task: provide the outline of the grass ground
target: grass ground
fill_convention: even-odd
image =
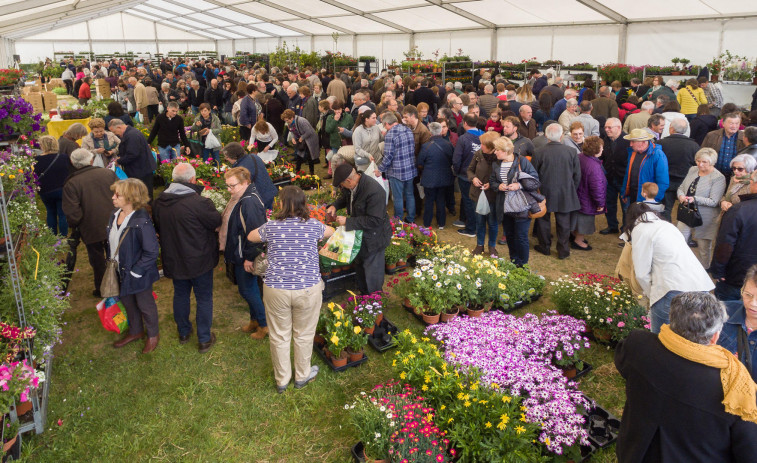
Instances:
[[[208,354],[198,354],[195,336],[189,344],[179,345],[172,315],[172,285],[168,279],[161,279],[155,286],[160,317],[161,339],[158,350],[142,356],[140,341],[117,351],[110,344],[121,336],[103,330],[95,311],[96,299],[92,297],[91,272],[82,246],[79,251],[78,270],[71,284],[71,310],[66,313],[62,345],[56,347],[50,386],[49,414],[44,434],[24,437],[22,460],[38,462],[131,462],[154,461],[183,462],[350,462],[349,450],[356,440],[343,406],[359,392],[392,378],[391,351],[381,354],[368,350],[369,361],[345,373],[333,373],[314,355],[312,361],[322,369],[316,381],[302,390],[289,389],[284,395],[275,394],[268,341],[254,341],[239,330],[248,319],[247,310],[235,288],[227,281],[221,264],[214,274],[214,329],[219,341]],[[591,235],[592,252],[574,251],[569,259],[557,260],[554,250],[551,258],[532,251],[530,262],[533,269],[550,280],[577,270],[611,274],[620,253],[616,236]],[[624,383],[612,364],[613,351],[600,345],[591,347],[585,358],[595,369],[581,380],[580,389],[619,417],[625,400]],[[400,327],[420,332],[424,327],[393,300],[385,315]],[[448,227],[438,233],[441,240],[472,248],[476,240],[459,235],[448,217]],[[548,295],[515,313],[543,312],[552,308]],[[592,462],[614,462],[614,447],[593,456]],[[506,255],[506,249],[499,245],[500,255]],[[599,219],[598,226],[604,227],[604,219]]]

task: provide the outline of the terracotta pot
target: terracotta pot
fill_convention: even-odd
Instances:
[[[596,340],[599,341],[604,342],[608,342],[610,341],[612,336],[610,331],[609,330],[601,329],[593,329],[593,334]]]
[[[375,326],[373,326],[369,328],[364,328],[364,331],[369,335],[373,335],[373,334],[375,330]]]
[[[387,263],[385,265],[386,270],[390,270],[389,271],[394,269],[397,267],[397,263],[391,263],[393,264]]]
[[[399,260],[396,264],[397,267],[402,267],[407,265],[406,261]]]
[[[3,444],[3,451],[4,453],[8,453],[15,443],[17,439],[18,435],[16,435],[11,439],[7,441]]]
[[[711,74],[711,82],[718,82],[719,79],[719,75],[717,74]]]
[[[338,368],[341,367],[346,366],[349,357],[347,353],[343,350],[338,358],[332,353],[331,356],[331,361],[334,367]],[[330,354],[330,351],[326,351],[329,352]]]
[[[375,326],[379,326],[381,322],[384,318],[383,313],[382,313],[378,315],[375,322]]]
[[[440,314],[440,318],[441,322],[445,323],[450,321],[457,317],[459,310],[458,308],[454,308],[454,312],[450,313],[446,311]]]
[[[482,316],[484,312],[483,308],[480,309],[468,308],[467,313],[468,316],[472,317],[477,318]]]
[[[430,325],[439,323],[440,318],[440,314],[428,314],[424,312],[422,315],[424,323],[428,324]]]
[[[16,407],[16,411],[18,416],[21,416],[25,414],[29,411],[32,410],[32,403],[30,399],[29,401],[21,403],[17,403]]]
[[[423,309],[419,307],[412,307],[413,311],[416,315],[421,316],[423,313]]]
[[[577,374],[577,370],[575,366],[570,366],[572,367],[560,367],[562,370],[564,376],[569,379],[573,379],[576,375]]]
[[[362,360],[364,354],[362,348],[360,351],[356,352],[349,352],[348,355],[348,360],[350,363],[355,362]]]
[[[325,337],[319,334],[315,334],[314,337],[314,342],[320,345],[324,344],[326,341]]]
[[[402,303],[404,307],[409,309],[413,308],[409,299],[410,298],[404,298],[402,302]]]

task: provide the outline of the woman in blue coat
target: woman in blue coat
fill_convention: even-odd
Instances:
[[[157,305],[153,296],[153,283],[159,279],[157,260],[159,253],[159,245],[153,224],[145,207],[149,199],[147,186],[135,177],[115,182],[111,187],[113,205],[117,208],[112,217],[107,228],[108,237],[107,256],[117,261],[120,280],[120,299],[126,310],[129,323],[129,334],[121,340],[114,343],[114,347],[119,348],[144,337],[146,332],[147,340],[142,352],[149,353],[157,347],[159,338]]]

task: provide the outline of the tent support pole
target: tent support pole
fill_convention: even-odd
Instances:
[[[496,27],[491,29],[491,54],[490,59],[493,61],[497,61],[498,49],[498,30]]]
[[[618,54],[617,63],[626,63],[627,50],[628,24],[621,24],[620,26],[618,48]]]

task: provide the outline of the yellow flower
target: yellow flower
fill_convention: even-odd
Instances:
[[[336,305],[332,302],[329,302],[328,304],[328,308],[333,311],[335,306]]]
[[[355,334],[359,334],[361,331],[361,327],[359,326],[355,326],[353,329],[353,330]]]
[[[466,400],[463,405],[466,407],[470,407],[471,404],[472,403]]]
[[[449,418],[448,421],[448,423],[451,423],[453,420],[453,418]]]
[[[421,340],[425,342],[429,342],[431,340],[427,337],[422,337]]]
[[[525,432],[526,430],[525,428],[521,426],[517,426],[515,429],[517,434],[521,434]]]
[[[471,390],[474,391],[478,389],[478,383],[476,382],[477,383],[473,383],[470,387]]]
[[[511,402],[511,397],[506,395],[502,397],[502,399],[503,403],[507,403]]]
[[[417,342],[417,340],[414,335],[412,338],[411,336],[411,342],[412,344],[416,344]]]
[[[427,421],[431,422],[433,419],[433,415],[430,413],[429,412],[426,416]]]
[[[485,425],[486,428],[491,428],[492,426],[491,422],[486,422]]]
[[[502,414],[500,418],[500,420],[504,423],[508,423],[510,419],[508,415],[504,414]]]
[[[392,362],[392,365],[393,367],[396,366],[396,360],[395,358]]]
[[[414,354],[410,354],[408,357],[411,359],[414,359],[415,357],[415,355]]]
[[[407,358],[405,358],[402,360],[403,364],[407,365],[409,363],[409,359]]]
[[[342,323],[343,322],[336,322],[335,325],[336,328],[341,327]]]
[[[404,371],[400,373],[400,378],[404,380],[406,378],[406,374]]]
[[[425,385],[422,385],[421,389],[423,390],[421,391],[426,391],[428,390],[428,386],[424,384]]]
[[[424,352],[422,348],[418,348],[418,353],[420,354],[424,354]]]
[[[507,426],[506,425],[504,422],[499,422],[497,426],[498,429],[502,430],[506,429]]]
[[[525,422],[526,422],[526,419],[525,414],[521,413],[520,421]]]
[[[550,444],[550,440],[547,436],[545,439],[545,445],[549,446]]]
[[[461,400],[464,398],[464,394],[461,392],[460,391],[457,395],[457,398]]]
[[[339,337],[335,335],[333,335],[330,340],[334,345],[338,345],[339,339]]]
[[[11,179],[14,179],[15,177],[15,175],[11,175],[13,174],[9,175],[10,180]]]
[[[444,410],[446,409],[446,405],[441,405],[440,410]]]

